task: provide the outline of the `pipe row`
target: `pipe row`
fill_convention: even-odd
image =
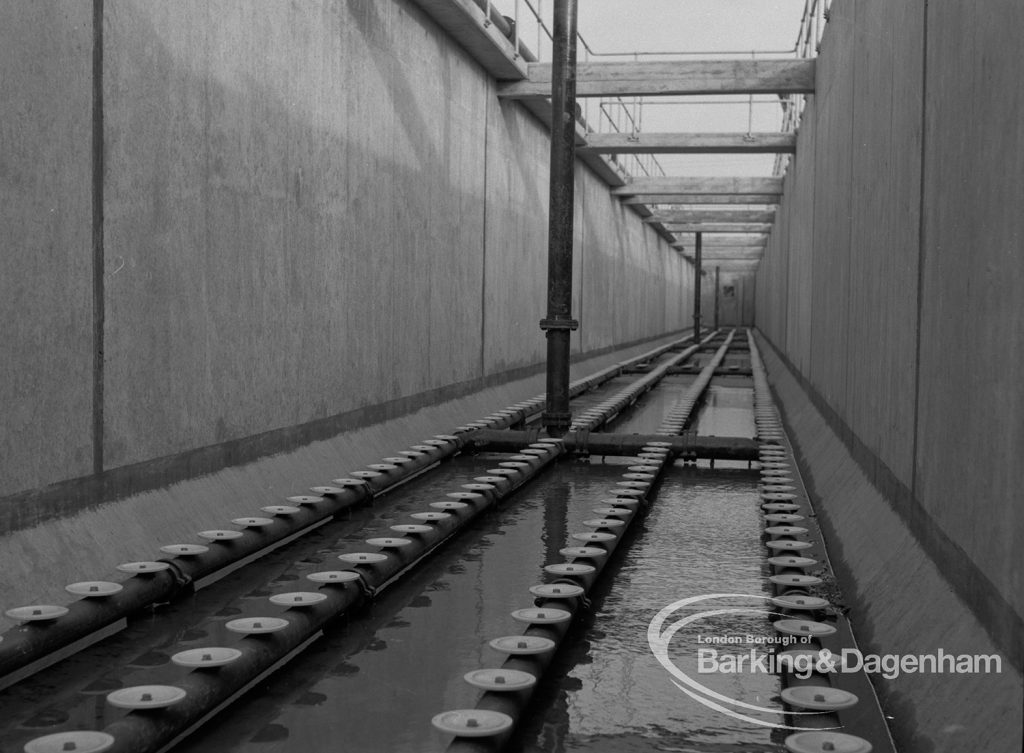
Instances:
[[[732,343],[736,330],[731,330],[710,361],[703,369],[681,398],[677,401],[665,416],[659,429],[659,433],[676,435],[681,434],[693,414],[693,409],[701,400],[715,373]]]
[[[804,523],[803,509],[796,501],[791,452],[787,448],[782,420],[772,398],[763,363],[752,335],[747,331],[754,384],[754,409],[757,438],[760,444],[761,499],[765,522],[766,545],[774,575],[769,576],[775,595],[770,602],[784,614],[772,624],[779,634],[810,640],[805,647],[783,651],[779,655],[783,667],[785,687],[780,695],[794,725],[808,730],[789,735],[785,740],[786,748],[793,753],[842,750],[851,753],[870,753],[873,745],[864,738],[836,731],[843,726],[841,712],[860,702],[856,695],[832,685],[828,674],[816,670],[801,680],[795,670],[803,660],[818,668],[822,655],[821,638],[836,634],[837,628],[825,619],[832,606],[827,600],[812,594],[810,590],[822,583],[822,578],[807,574],[806,570],[819,564],[817,560],[804,556],[813,545],[803,537],[810,531],[799,523]]]
[[[567,562],[545,567],[553,582],[530,588],[536,598],[534,607],[514,610],[512,618],[530,624],[521,635],[502,636],[489,641],[491,647],[509,654],[499,668],[487,668],[466,674],[464,680],[485,690],[474,708],[443,711],[432,719],[435,728],[455,736],[448,748],[449,753],[493,753],[505,745],[532,697],[536,681],[549,666],[574,617],[588,607],[586,597],[639,511],[649,503],[661,475],[674,461],[670,441],[650,441],[636,455],[636,464],[629,466],[596,513],[603,517],[586,522],[596,530],[572,533],[570,545],[560,551]],[[587,421],[588,425],[620,412],[632,396],[624,390],[611,396],[597,408]],[[670,366],[692,354],[700,346],[692,346],[632,386],[640,395],[661,378]],[[714,369],[713,363],[704,370],[710,374]]]
[[[258,516],[235,519],[242,530],[228,528],[200,532],[203,544],[168,544],[161,548],[163,556],[147,562],[121,564],[135,576],[121,582],[87,581],[67,586],[80,599],[65,605],[37,604],[7,609],[8,616],[25,621],[0,635],[0,690],[64,658],[70,648],[77,650],[108,635],[111,627],[131,615],[156,604],[170,602],[181,595],[218,579],[243,564],[266,554],[356,506],[364,505],[461,451],[476,429],[496,430],[524,424],[543,409],[545,397],[542,393],[455,429],[454,435],[437,435],[365,469],[350,473],[350,478],[334,480],[331,485],[311,487],[311,493],[288,497],[285,504],[264,506]],[[656,348],[571,383],[570,392],[574,397],[594,388],[629,368],[680,346],[680,340]]]
[[[128,713],[102,730],[114,753],[161,751],[186,735],[319,637],[325,626],[381,592],[489,508],[516,491],[556,459],[562,450],[555,441],[550,440],[518,455],[512,455],[502,466],[503,474],[485,477],[463,484],[395,528],[390,536],[370,537],[358,551],[339,552],[340,568],[308,575],[316,590],[271,594],[265,615],[234,620],[225,625],[242,636],[235,646],[214,646],[180,652],[171,658],[174,663],[187,662],[172,685],[125,688],[108,695],[108,702],[133,704],[130,708],[145,709],[146,694],[174,693],[175,702],[139,713]],[[230,652],[230,660],[222,662],[225,650]]]
[[[87,737],[98,735],[108,750],[159,750],[184,736],[214,713],[302,650],[320,635],[322,625],[376,594],[432,552],[483,510],[516,490],[562,452],[557,440],[547,440],[501,463],[503,467],[431,505],[434,509],[413,515],[414,522],[391,527],[404,536],[368,539],[382,552],[352,553],[345,569],[320,574],[320,591],[275,595],[276,603],[287,607],[290,619],[271,617],[237,626],[249,631],[243,651],[231,650],[231,661],[220,665],[221,648],[190,650],[199,668],[173,689],[182,699],[157,714],[130,714],[103,732],[85,730],[49,735],[30,741],[25,750],[53,744],[77,746]],[[36,671],[46,665],[43,660],[26,661],[26,655],[41,654],[64,647],[92,631],[148,605],[169,599],[200,579],[212,577],[267,552],[357,504],[366,503],[459,452],[478,428],[495,429],[524,423],[543,406],[543,395],[511,406],[458,429],[456,435],[439,435],[334,482],[335,486],[311,487],[313,494],[288,497],[289,505],[270,505],[260,510],[274,517],[239,518],[232,521],[244,528],[203,532],[210,545],[173,544],[162,548],[174,558],[130,565],[144,566],[115,593],[82,598],[54,620],[30,621],[13,631],[16,640],[4,641],[15,665]],[[584,392],[617,375],[624,368],[679,346],[672,342],[573,383],[576,392]],[[11,683],[29,674],[22,671],[6,677]]]
[[[714,337],[716,333],[711,333],[700,343],[689,347],[669,359],[664,363],[652,369],[644,376],[628,385],[597,405],[581,412],[569,427],[569,432],[579,432],[592,431],[611,421],[622,411],[636,403],[639,398],[665,377],[670,369],[686,360]]]

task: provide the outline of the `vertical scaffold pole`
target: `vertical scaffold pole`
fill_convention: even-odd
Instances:
[[[714,304],[714,308],[713,329],[719,329],[720,303],[720,266],[715,266],[715,281]]]
[[[702,232],[696,232],[694,264],[695,268],[694,295],[693,324],[693,340],[695,344],[700,341],[701,319],[701,288],[702,266]]]
[[[569,375],[570,333],[580,325],[572,316],[572,271],[576,113],[576,76],[577,0],[557,0],[554,4],[553,33],[552,118],[550,166],[548,297],[547,316],[539,323],[547,338],[547,384],[546,409],[542,417],[543,425],[550,436],[563,436],[572,422],[569,408]]]

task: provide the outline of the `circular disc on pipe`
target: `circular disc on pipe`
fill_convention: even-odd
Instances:
[[[639,500],[631,497],[614,497],[610,498],[603,498],[600,502],[604,504],[617,506],[625,508],[636,508],[639,504]]]
[[[584,593],[584,589],[580,586],[568,583],[556,583],[552,584],[542,584],[531,586],[529,590],[534,595],[543,598],[560,599],[577,597]]]
[[[134,710],[164,708],[175,704],[186,698],[186,691],[180,687],[165,685],[144,685],[124,688],[112,692],[106,696],[107,702],[116,707]]]
[[[324,496],[298,495],[286,497],[286,501],[287,501],[300,505],[310,505],[320,503],[325,501]]]
[[[412,539],[397,537],[383,537],[367,539],[365,543],[382,548],[402,548],[410,545],[414,543]]]
[[[30,606],[17,607],[6,610],[5,614],[9,617],[16,620],[27,622],[38,622],[56,619],[67,614],[69,610],[67,607],[55,605],[28,605]]]
[[[357,553],[346,553],[338,555],[339,560],[352,564],[370,564],[382,562],[388,559],[387,555],[379,553],[371,553],[359,552]]]
[[[269,505],[261,508],[261,511],[273,515],[293,515],[301,512],[301,508],[295,506],[283,505]]]
[[[342,489],[365,487],[367,483],[363,480],[354,478],[339,478],[337,479],[333,479],[333,483],[339,485]]]
[[[350,472],[350,476],[356,479],[371,479],[379,477],[383,474],[373,470],[358,470]]]
[[[164,553],[179,556],[196,556],[208,552],[209,548],[205,546],[196,544],[173,544],[159,547],[160,551]]]
[[[804,595],[791,594],[773,597],[770,600],[773,604],[781,608],[793,610],[818,610],[827,608],[829,604],[828,600],[819,597]]]
[[[317,495],[328,495],[332,496],[344,493],[345,488],[337,486],[314,486],[309,489]]]
[[[616,488],[609,490],[610,493],[620,497],[626,497],[639,499],[644,496],[646,492],[644,490],[632,488]]]
[[[582,575],[594,572],[596,568],[590,565],[585,564],[567,563],[555,563],[544,567],[545,572],[556,575]]]
[[[429,503],[429,506],[441,510],[456,510],[468,507],[467,503],[455,501],[439,501]]]
[[[259,517],[244,517],[233,519],[231,522],[237,525],[248,527],[263,527],[271,525],[274,523],[273,518]]]
[[[430,526],[418,524],[400,524],[396,525],[390,526],[390,530],[400,533],[411,534],[418,534],[431,532],[434,529]]]
[[[229,621],[225,625],[226,629],[232,632],[244,634],[266,634],[276,632],[284,629],[289,624],[288,620],[272,617],[251,617],[249,618],[241,618]]]
[[[623,474],[623,478],[631,481],[646,482],[645,486],[649,486],[651,481],[655,480],[656,475],[652,473],[640,472],[630,472]]]
[[[790,539],[776,539],[765,542],[765,546],[771,549],[781,551],[785,551],[789,550],[794,551],[811,548],[813,545],[809,542]]]
[[[599,519],[590,519],[583,521],[583,525],[594,528],[609,528],[609,529],[622,527],[626,524],[620,520],[612,518],[601,518]]]
[[[89,598],[98,598],[112,595],[123,590],[123,586],[119,583],[103,581],[88,581],[84,582],[78,582],[66,585],[65,590],[74,595]]]
[[[786,525],[787,524],[797,523],[806,519],[802,515],[783,513],[769,513],[764,516],[765,521],[770,523]]]
[[[25,744],[23,750],[27,753],[66,753],[71,750],[75,753],[101,753],[111,748],[115,742],[115,737],[105,732],[89,730],[75,730],[52,734],[36,738]]]
[[[610,517],[629,517],[633,512],[627,508],[621,507],[599,507],[597,508],[593,508],[593,512],[598,514],[605,518]]]
[[[243,653],[239,650],[234,648],[220,647],[209,647],[185,650],[171,656],[171,662],[179,666],[190,668],[196,668],[207,667],[212,668],[226,665],[238,659]]]
[[[778,585],[797,587],[806,587],[820,584],[823,580],[816,576],[801,574],[778,574],[769,576],[769,581]]]
[[[787,737],[784,742],[788,750],[792,753],[870,753],[873,748],[870,742],[857,736],[837,732],[815,731],[808,731],[793,734]]]
[[[237,539],[243,537],[243,532],[235,530],[208,530],[197,532],[199,537],[213,541],[225,541]]]
[[[526,672],[512,669],[479,669],[468,672],[464,676],[465,681],[474,687],[495,692],[519,691],[533,686],[536,682],[536,677]]]
[[[324,601],[328,598],[327,594],[319,592],[288,592],[269,596],[269,601],[278,606],[282,606],[291,608],[298,607],[311,606]]]
[[[550,608],[538,608],[534,607],[515,610],[511,613],[512,617],[518,621],[534,624],[554,624],[568,621],[571,617],[571,613],[565,610]]]
[[[796,619],[779,619],[772,624],[775,630],[783,634],[815,637],[831,635],[838,630],[830,624],[808,620]]]
[[[533,655],[543,653],[556,647],[554,640],[538,636],[520,635],[518,636],[507,636],[494,639],[489,642],[490,646],[496,650],[513,655]]]
[[[608,555],[607,550],[597,547],[579,546],[577,547],[568,547],[558,550],[562,556],[576,558],[594,558]]]
[[[817,560],[810,558],[795,556],[784,556],[776,556],[768,558],[769,564],[779,567],[788,567],[799,568],[808,567],[817,564]]]
[[[148,561],[139,561],[118,564],[115,568],[119,571],[138,575],[141,574],[151,574],[169,569],[170,565],[166,562]]]
[[[803,527],[795,526],[784,526],[770,526],[765,528],[765,533],[772,536],[792,536],[807,533],[808,529]]]
[[[450,513],[431,511],[411,513],[409,517],[416,520],[436,522],[452,517]]]
[[[328,584],[341,584],[351,582],[361,578],[357,572],[350,570],[339,570],[337,571],[323,571],[307,574],[306,578],[312,582]]]
[[[586,542],[604,542],[616,539],[615,535],[610,533],[606,533],[598,531],[592,532],[582,532],[570,534],[570,538],[574,540]]]
[[[478,709],[467,709],[442,712],[431,719],[434,727],[443,732],[461,737],[489,737],[498,735],[510,729],[513,724],[513,719],[509,716],[500,712]]]
[[[650,482],[644,481],[627,480],[625,481],[617,481],[615,485],[623,487],[626,489],[635,489],[644,490],[649,489],[651,485]]]

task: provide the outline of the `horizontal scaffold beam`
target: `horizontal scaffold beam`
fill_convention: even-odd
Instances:
[[[649,153],[654,154],[738,154],[795,153],[796,138],[794,133],[640,133],[635,136],[628,134],[611,133],[607,134],[588,134],[586,144],[576,148],[580,153],[623,154]]]
[[[644,62],[591,62],[578,64],[576,71],[576,93],[578,97],[734,94],[808,94],[814,91],[814,59],[764,60],[695,60]],[[519,99],[551,96],[552,65],[547,63],[533,63],[528,66],[528,79],[499,85],[497,93],[501,97]]]
[[[706,209],[702,210],[675,210],[659,212],[644,220],[649,223],[656,222],[663,224],[724,223],[772,223],[775,218],[775,210],[721,210]]]
[[[756,249],[745,249],[717,254],[702,254],[702,262],[724,261],[756,261],[763,258],[763,251]],[[689,250],[682,253],[684,258],[692,260],[694,259],[693,253]]]
[[[769,194],[782,195],[782,177],[653,177],[651,178],[637,178],[620,187],[613,189],[613,194],[630,196],[667,194],[686,195],[717,194],[722,195],[765,195]]]
[[[723,247],[735,248],[740,247],[753,247],[760,248],[764,246],[768,237],[768,233],[745,233],[739,234],[719,235],[715,234],[703,237],[702,247],[706,250],[712,250]],[[695,240],[695,235],[681,232],[677,232],[677,242],[692,247]]]
[[[629,205],[655,205],[659,204],[685,206],[689,207],[707,205],[761,205],[776,208],[781,195],[775,194],[738,194],[734,195],[712,194],[651,194],[623,198],[621,203]]]
[[[661,223],[669,232],[678,233],[697,233],[734,234],[761,233],[770,231],[773,226],[769,223]]]

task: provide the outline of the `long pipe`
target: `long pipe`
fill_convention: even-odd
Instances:
[[[562,453],[559,446],[551,444],[545,453],[534,457],[519,474],[480,493],[463,508],[450,511],[450,517],[433,524],[430,532],[410,535],[412,543],[401,548],[384,550],[387,559],[379,563],[349,566],[362,576],[358,582],[323,587],[319,590],[329,598],[311,607],[287,610],[283,615],[289,622],[283,630],[267,635],[248,636],[238,646],[244,653],[235,662],[214,672],[185,672],[171,683],[187,691],[184,700],[163,712],[127,714],[108,725],[104,731],[116,738],[110,753],[142,753],[165,750],[209,719],[212,712],[233,701],[319,636],[325,625],[386,588],[488,509],[538,475]]]
[[[562,436],[570,425],[569,380],[570,332],[578,328],[579,323],[572,318],[572,269],[576,117],[575,113],[577,0],[556,0],[554,6],[553,47],[552,120],[550,172],[548,275],[548,296],[547,315],[540,325],[547,337],[547,403],[543,418],[543,425],[551,436]]]
[[[698,342],[701,329],[701,288],[702,266],[702,232],[696,232],[694,264],[695,269],[694,292],[693,327],[694,336],[693,337],[694,342]]]

